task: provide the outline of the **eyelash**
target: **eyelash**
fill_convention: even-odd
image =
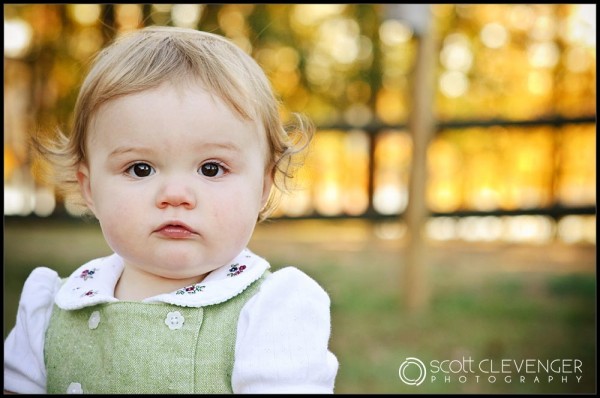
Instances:
[[[202,164],[198,169],[199,174],[201,174],[206,177],[213,178],[217,178],[229,172],[229,170],[223,163],[216,161],[209,161]],[[156,172],[152,166],[145,162],[136,162],[127,167],[124,173],[135,178],[144,178],[152,175],[156,173]],[[218,169],[216,174],[211,176],[204,174],[201,170],[203,167],[208,165],[216,165]],[[141,176],[135,174],[134,169],[137,166],[142,166],[140,165],[147,166],[150,170],[150,174],[145,175]]]

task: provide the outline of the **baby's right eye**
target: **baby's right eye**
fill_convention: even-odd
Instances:
[[[143,177],[147,177],[155,173],[155,171],[152,166],[151,166],[146,163],[136,163],[132,165],[126,170],[126,173],[134,177],[138,177],[139,178]]]

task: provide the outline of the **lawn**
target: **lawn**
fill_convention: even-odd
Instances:
[[[430,243],[427,255],[432,295],[428,309],[420,313],[410,313],[403,307],[402,284],[403,255],[406,249],[402,241],[387,241],[376,237],[371,226],[355,222],[303,222],[291,223],[276,222],[260,226],[250,245],[251,249],[270,260],[275,269],[292,264],[315,278],[329,293],[332,303],[332,327],[331,348],[340,362],[335,393],[591,393],[596,391],[596,301],[595,246],[578,246],[555,243],[546,245]],[[91,223],[46,221],[40,222],[5,220],[4,312],[4,337],[13,325],[20,287],[33,267],[43,265],[53,268],[65,276],[84,260],[109,253],[96,224]],[[399,368],[407,358],[418,358],[425,364],[426,376],[421,385],[407,385],[399,377]],[[406,366],[406,379],[416,379],[420,374],[415,366]],[[449,369],[433,373],[443,360]],[[549,363],[554,364],[547,372],[542,366]],[[471,373],[465,365],[472,365]]]

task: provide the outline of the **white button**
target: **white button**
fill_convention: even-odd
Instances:
[[[83,394],[83,390],[80,383],[77,383],[73,382],[68,386],[67,393],[68,394]]]
[[[90,329],[95,329],[97,328],[100,321],[100,315],[98,311],[94,311],[91,315],[88,322],[88,325]]]
[[[176,330],[181,328],[182,327],[185,320],[182,314],[178,311],[173,311],[175,312],[169,312],[165,320],[165,324],[172,330]]]

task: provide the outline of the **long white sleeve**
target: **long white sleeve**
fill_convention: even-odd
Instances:
[[[20,393],[46,393],[46,373],[43,354],[45,333],[52,311],[55,295],[60,286],[61,281],[56,272],[48,268],[40,267],[33,270],[24,285],[21,295],[15,326],[4,342],[4,390]]]
[[[235,360],[232,377],[233,393],[333,393],[335,379],[338,367],[338,361],[328,348],[330,333],[330,301],[328,295],[317,283],[304,273],[294,267],[288,267],[272,273],[262,284],[259,292],[247,302],[241,312],[238,323]]]

